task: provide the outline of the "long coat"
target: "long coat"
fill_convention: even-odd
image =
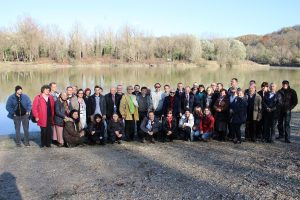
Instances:
[[[77,124],[71,119],[69,118],[65,120],[65,126],[63,130],[63,134],[64,142],[68,144],[69,145],[73,146],[75,145],[82,144],[84,140],[82,136],[81,138],[80,135],[83,131],[83,130],[79,122]]]
[[[120,112],[122,116],[123,116],[125,120],[133,120],[138,121],[139,119],[138,106],[135,105],[134,119],[133,117],[132,119],[132,114],[130,113],[129,104],[130,97],[128,94],[124,94],[121,99],[120,106]],[[134,95],[131,96],[132,97],[135,102],[136,100],[136,96]]]
[[[42,94],[41,94],[39,95],[38,95],[34,98],[33,103],[32,109],[32,113],[35,118],[39,118],[37,125],[41,127],[47,127],[47,104],[46,100],[42,97]],[[50,95],[49,94],[48,101],[50,101],[51,111],[51,119],[53,125],[54,113],[54,100],[52,96]]]
[[[262,100],[261,96],[257,93],[255,95],[254,104],[253,117],[252,115],[253,119],[253,120],[260,121],[262,118]]]
[[[112,99],[112,95],[113,94],[109,93],[105,95],[106,109],[106,111],[107,119],[111,119],[114,112],[114,103]],[[115,94],[115,99],[116,111],[119,116],[120,117],[121,117],[120,110],[119,112],[120,103],[122,96],[118,94]]]
[[[225,131],[227,130],[227,126],[229,115],[229,101],[227,96],[225,96],[222,101],[220,96],[215,103],[213,109],[214,107],[215,117],[214,115],[215,121],[215,129],[218,131]],[[218,108],[222,110],[220,112],[216,111]]]

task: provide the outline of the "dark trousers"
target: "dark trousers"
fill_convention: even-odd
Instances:
[[[175,135],[176,134],[172,132],[172,134],[168,135],[166,134],[169,132],[162,132],[162,141],[165,142],[167,138],[169,141],[173,141]]]
[[[285,111],[283,111],[279,113],[278,124],[277,128],[278,128],[279,133],[279,137],[285,138],[285,140],[289,140],[290,138],[290,126],[291,116],[291,112],[290,110],[288,111],[283,112]]]
[[[27,115],[23,115],[25,116],[14,116],[13,120],[14,122],[16,134],[16,144],[20,144],[21,143],[20,128],[22,123],[24,134],[24,144],[29,144],[29,116]]]
[[[277,121],[276,116],[275,118],[275,113],[273,112],[265,112],[264,115],[264,139],[268,142],[269,142],[273,141],[275,133],[275,128]]]
[[[232,123],[231,126],[231,130],[234,137],[234,140],[239,141],[241,141],[241,125],[240,123],[236,124],[237,123]]]
[[[137,133],[141,132],[140,131],[140,127],[141,123],[146,116],[147,118],[147,111],[143,112],[139,112],[139,121],[137,121]]]
[[[48,118],[46,127],[40,127],[41,129],[41,147],[47,146],[45,147],[51,147],[52,134],[53,134],[51,122],[51,118],[49,116]]]
[[[249,139],[252,141],[256,141],[256,136],[257,132],[256,134],[257,126],[257,121],[252,119],[249,119],[246,123],[246,127],[248,138]]]
[[[125,120],[125,139],[128,141],[132,141],[134,140],[135,130],[135,120]]]
[[[111,142],[114,143],[115,141],[119,141],[122,140],[122,137],[116,137],[118,136],[114,133],[116,132],[111,132],[109,133],[111,137]],[[124,133],[119,131],[120,135],[121,133],[123,137]]]
[[[191,132],[191,128],[189,127],[183,127],[185,128],[180,127],[179,130],[179,139],[181,139],[187,141],[190,139]]]
[[[98,131],[93,134],[93,135],[90,133],[87,134],[87,138],[89,143],[92,144],[101,143],[101,144],[105,143],[105,141],[104,132],[98,132]],[[101,140],[100,138],[101,136]]]
[[[234,139],[234,133],[232,131],[232,126],[231,128],[232,124],[233,123],[228,123],[228,136],[227,134],[228,139]]]
[[[146,139],[150,141],[154,140],[155,135],[157,135],[157,133],[153,133],[153,135],[149,135],[148,133],[141,130],[140,129],[139,136],[139,137],[141,140]]]
[[[262,140],[263,138],[264,129],[263,131],[264,128],[263,123],[264,119],[263,118],[259,121],[258,121],[256,125],[257,125],[256,128],[256,137]]]

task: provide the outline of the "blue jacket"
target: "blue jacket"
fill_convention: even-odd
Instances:
[[[13,95],[10,95],[7,101],[6,105],[6,109],[8,112],[7,118],[13,119],[16,109],[17,111],[18,105],[16,94],[11,94]],[[32,106],[31,100],[30,99],[27,95],[23,94],[19,97],[21,98],[21,102],[22,106],[26,109],[26,112],[31,112]]]

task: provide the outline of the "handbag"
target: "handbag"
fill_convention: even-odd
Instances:
[[[33,123],[37,123],[35,116],[33,114],[32,110],[31,110],[29,118],[30,118],[30,119]],[[39,96],[38,101],[38,106],[40,109],[40,95],[37,96]]]

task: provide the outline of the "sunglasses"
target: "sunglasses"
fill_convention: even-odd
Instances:
[[[175,92],[170,92],[170,94],[175,94]]]

